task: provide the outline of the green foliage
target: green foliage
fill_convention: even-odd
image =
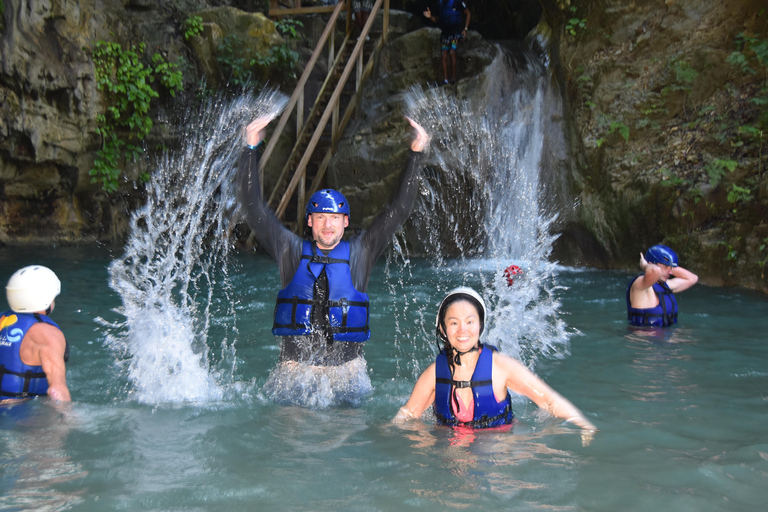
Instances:
[[[726,259],[730,261],[736,260],[738,256],[738,252],[736,250],[730,242],[721,241],[717,243],[720,245],[725,246],[726,250]],[[737,242],[742,237],[736,237]]]
[[[191,16],[186,19],[184,23],[184,36],[185,40],[189,40],[189,39],[197,36],[203,32],[203,21],[202,17],[198,16]]]
[[[740,69],[743,74],[762,75],[762,87],[756,95],[750,98],[750,102],[759,107],[759,129],[768,130],[768,78],[768,40],[742,32],[736,36],[736,43],[737,49],[727,58],[728,62]]]
[[[685,179],[681,178],[676,175],[668,169],[664,168],[659,170],[663,177],[661,183],[663,186],[672,187],[685,187],[689,185],[689,181]]]
[[[724,176],[726,171],[733,172],[738,164],[735,160],[715,159],[710,164],[705,165],[705,170],[709,178],[709,182],[712,187],[716,186]]]
[[[300,39],[301,35],[296,29],[303,27],[303,23],[301,21],[288,18],[283,18],[274,23],[276,28],[284,37],[295,40]]]
[[[582,19],[575,16],[577,10],[575,6],[570,6],[571,16],[568,20],[565,26],[565,30],[573,36],[577,36],[577,31],[585,29],[587,19]]]
[[[732,204],[749,202],[752,198],[750,189],[745,187],[741,187],[733,183],[727,197],[727,201]],[[736,213],[736,208],[734,208],[733,212]]]
[[[736,36],[736,43],[738,50],[732,53],[727,59],[728,62],[740,68],[743,73],[754,74],[759,72],[752,67],[762,66],[764,74],[768,63],[768,41],[742,32]]]
[[[295,73],[299,60],[299,53],[287,44],[274,46],[265,52],[255,52],[246,46],[236,34],[228,34],[218,46],[217,60],[224,70],[229,84],[242,88],[248,83],[258,85],[254,75],[256,67],[270,70],[281,76],[288,76],[295,78]],[[278,31],[289,39],[297,39],[301,36],[296,29],[304,25],[298,20],[285,19],[275,23]]]
[[[624,140],[628,141],[630,134],[630,128],[623,122],[614,120],[609,116],[601,115],[598,121],[598,130],[603,132],[603,136],[596,140],[597,147],[601,147],[606,141],[608,136],[618,131]]]
[[[251,52],[250,48],[245,48],[240,38],[235,34],[229,34],[224,37],[219,45],[216,58],[219,63],[229,75],[227,81],[231,85],[243,87],[252,80],[252,71],[249,64],[252,60],[248,56]]]
[[[103,92],[107,103],[107,113],[97,116],[97,132],[102,138],[102,146],[97,152],[94,167],[88,172],[92,177],[92,183],[101,183],[104,190],[110,193],[117,190],[118,179],[121,173],[120,164],[121,159],[136,158],[144,151],[134,143],[143,140],[149,133],[154,123],[148,114],[152,100],[159,97],[159,93],[150,85],[157,77],[173,96],[182,86],[182,77],[175,64],[168,63],[161,55],[155,54],[152,59],[155,67],[146,66],[142,61],[142,56],[145,50],[145,44],[133,45],[125,49],[118,43],[102,41],[96,41],[92,56],[94,63],[97,89]],[[118,137],[119,132],[123,138]]]
[[[178,69],[178,64],[167,62],[161,54],[155,53],[152,58],[153,65],[155,66],[154,71],[155,76],[158,76],[161,84],[168,90],[171,96],[175,97],[175,93],[183,88],[183,73]]]
[[[764,257],[758,263],[761,268],[761,276],[764,280],[765,276],[764,269],[768,260],[768,251],[765,250],[768,246],[768,237],[763,239],[763,243],[759,247],[759,252],[764,253]]]
[[[679,92],[683,94],[683,105],[684,113],[687,118],[687,113],[685,113],[685,106],[688,100],[688,96],[692,90],[694,82],[699,73],[685,60],[674,60],[667,65],[671,68],[675,75],[674,83],[662,89],[662,95],[666,95],[672,92]]]

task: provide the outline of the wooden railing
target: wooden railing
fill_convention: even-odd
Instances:
[[[313,113],[325,91],[333,87],[333,92],[292,176],[275,210],[276,216],[282,220],[292,195],[297,191],[297,229],[301,232],[306,197],[318,190],[330,161],[347,124],[360,102],[362,85],[372,72],[375,56],[386,41],[389,27],[389,0],[377,0],[340,76],[336,79],[333,72],[343,55],[343,50],[351,41],[351,11],[347,1],[341,0],[333,9],[329,20],[266,147],[260,163],[259,171],[263,182],[263,170],[270,158],[278,140],[295,109],[297,141],[291,156],[301,149],[306,129],[303,118],[305,85],[323,49],[328,45],[329,59],[329,72],[317,97]],[[306,169],[329,120],[331,120],[331,143],[323,158],[310,188],[306,190]],[[367,62],[363,63],[363,47],[378,12],[384,4],[382,36],[376,41]],[[352,72],[356,68],[355,92],[350,99],[343,115],[339,121],[340,102],[344,86]],[[335,44],[334,29],[340,12],[347,9],[346,35],[337,55]],[[277,179],[275,188],[270,195],[269,204],[276,198],[281,185],[290,171],[290,156]],[[307,8],[279,9],[273,12],[275,16],[323,11],[307,11],[303,9],[328,9],[332,6]],[[271,8],[270,16],[274,15]]]

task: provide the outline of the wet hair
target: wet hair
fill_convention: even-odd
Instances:
[[[445,316],[448,308],[453,304],[461,301],[465,301],[471,304],[475,309],[479,318],[480,324],[480,334],[483,334],[485,321],[484,314],[484,309],[478,300],[470,295],[463,293],[458,293],[447,296],[441,304],[438,314],[438,319],[436,331],[438,350],[444,349],[452,375],[454,370],[455,351],[444,333],[445,329]],[[442,340],[442,347],[439,345]]]

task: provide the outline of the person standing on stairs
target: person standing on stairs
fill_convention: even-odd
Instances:
[[[354,17],[359,30],[361,32],[367,22],[374,3],[373,0],[352,0],[352,8]],[[366,40],[370,40],[370,36],[366,35]]]

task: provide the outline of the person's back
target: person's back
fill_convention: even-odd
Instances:
[[[70,394],[66,384],[66,371],[65,364],[68,357],[68,347],[61,329],[48,316],[54,307],[54,299],[60,292],[60,281],[50,269],[35,264],[19,270],[10,278],[6,290],[10,310],[0,316],[0,400],[19,399],[48,394],[54,399],[66,401],[70,400]]]

